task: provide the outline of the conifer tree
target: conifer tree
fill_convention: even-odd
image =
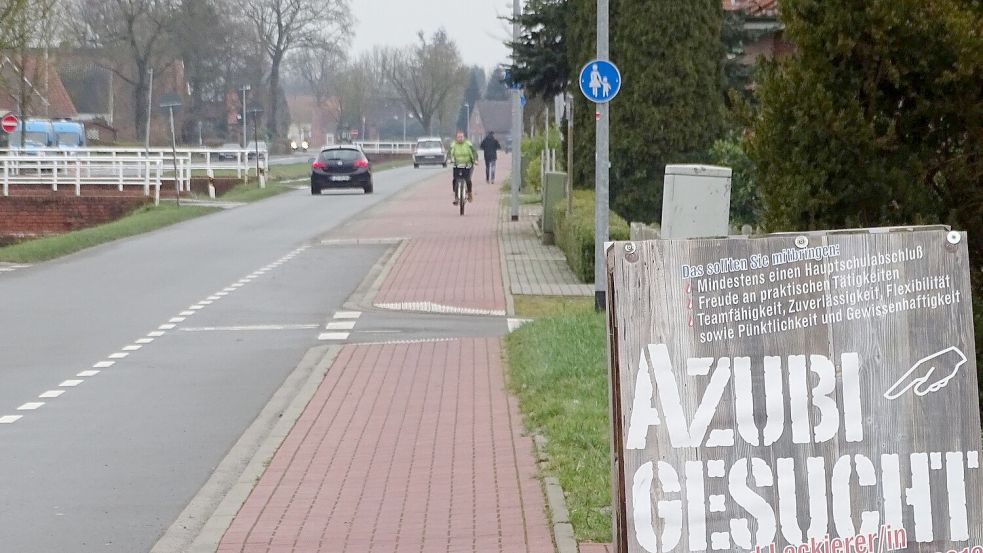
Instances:
[[[860,4],[849,0],[782,0],[782,11],[787,37],[795,47],[795,54],[764,66],[757,93],[760,107],[748,140],[749,154],[758,167],[757,181],[764,204],[764,222],[770,231],[942,223],[969,231],[974,283],[978,345],[983,346],[983,185],[983,40],[983,6],[971,0],[868,0]]]

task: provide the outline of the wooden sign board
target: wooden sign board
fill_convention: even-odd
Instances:
[[[966,235],[937,228],[816,233],[745,238],[652,241],[614,244],[607,253],[616,549],[621,553],[724,551],[779,553],[881,553],[896,551],[983,553],[983,477],[979,407]]]

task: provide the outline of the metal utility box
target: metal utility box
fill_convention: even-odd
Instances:
[[[661,237],[665,239],[711,237],[720,237],[729,235],[729,212],[732,169],[724,167],[701,165],[669,165],[665,168],[663,211]]]
[[[543,216],[542,220],[543,244],[552,244],[554,241],[555,209],[566,199],[566,173],[549,172],[545,174],[542,193],[543,201]]]

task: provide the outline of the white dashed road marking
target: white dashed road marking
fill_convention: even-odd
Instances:
[[[22,269],[30,267],[30,265],[20,264],[0,264],[0,273],[8,273],[13,272],[19,269]]]
[[[336,312],[334,316],[335,319],[359,319],[362,313],[361,312],[345,311]]]
[[[429,313],[472,315],[496,316],[503,317],[507,315],[504,310],[493,310],[448,306],[426,301],[428,302],[407,302],[374,304],[377,308],[396,311],[411,311]]]
[[[510,333],[515,331],[523,325],[531,321],[531,319],[513,318],[509,318],[507,321],[508,329]]]
[[[326,332],[319,334],[318,341],[340,341],[347,340],[350,336],[352,332],[345,332],[353,330],[362,313],[357,311],[339,311],[334,314],[333,321],[327,323],[325,327]]]
[[[93,377],[101,373],[100,369],[106,369],[115,365],[116,361],[128,357],[130,353],[141,350],[144,345],[153,343],[155,338],[163,337],[167,331],[177,328],[176,323],[184,322],[187,318],[277,267],[308,249],[308,245],[293,251],[279,260],[257,271],[218,292],[214,293],[196,304],[189,307],[178,315],[170,319],[168,323],[158,326],[156,330],[148,333],[146,337],[138,339],[132,344],[123,347],[121,351],[109,355],[108,359],[94,364],[93,369],[79,372],[77,378],[65,380],[58,384],[59,388],[74,388],[85,382],[85,378]],[[198,329],[181,329],[187,331],[220,330],[294,330],[319,328],[317,324],[305,324],[303,325],[269,325],[245,327],[206,327]],[[34,401],[25,403],[17,407],[17,411],[30,411],[39,409],[46,403]],[[46,391],[37,396],[41,399],[51,399],[59,397],[67,391],[59,389]],[[0,415],[0,424],[12,424],[22,419],[22,415]],[[27,267],[26,265],[0,265],[0,272],[9,272],[15,269]]]

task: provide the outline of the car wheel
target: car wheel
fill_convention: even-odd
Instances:
[[[320,195],[320,189],[313,184],[311,186],[311,194],[314,195]]]
[[[447,168],[448,164],[446,162],[442,164],[443,168]]]
[[[417,169],[421,166],[417,163],[414,163],[413,165],[415,169]]]
[[[363,190],[365,194],[372,194],[373,192],[373,183],[370,181],[369,183],[363,186]]]

